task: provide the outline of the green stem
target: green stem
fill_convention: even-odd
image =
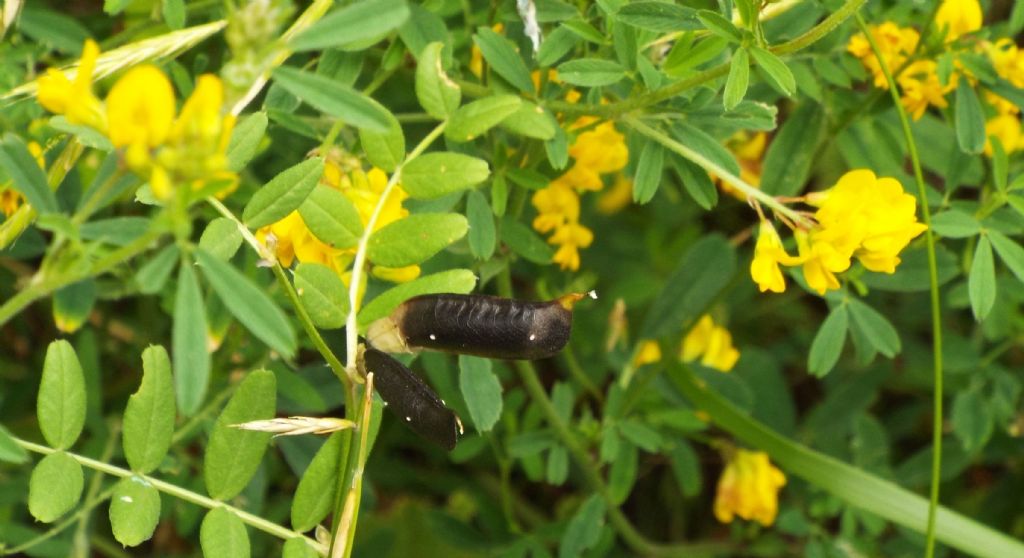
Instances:
[[[572,115],[585,114],[610,118],[614,118],[638,109],[653,105],[676,96],[685,91],[709,81],[726,75],[729,70],[729,64],[725,63],[718,66],[657,89],[646,94],[607,104],[575,104],[558,101],[550,101],[544,104],[551,110]],[[866,0],[847,0],[842,6],[817,25],[799,37],[768,49],[775,54],[780,56],[801,50],[821,39],[836,28],[856,12]]]
[[[785,205],[773,196],[751,185],[698,152],[675,140],[659,130],[648,125],[633,116],[626,116],[621,121],[637,132],[657,142],[666,148],[686,158],[740,191],[749,198],[757,201],[761,204],[770,208],[776,213],[784,216],[797,225],[809,228],[812,224],[807,217]]]
[[[326,554],[326,549],[322,544],[299,533],[230,505],[199,494],[167,482],[145,475],[140,475],[129,470],[73,453],[64,452],[70,457],[85,467],[119,478],[139,477],[145,480],[158,490],[180,499],[208,509],[222,507],[238,516],[243,522],[259,530],[281,539],[302,538],[321,555]],[[59,451],[52,448],[12,437],[14,443],[27,450],[46,455]]]
[[[589,377],[579,362],[571,346],[566,346],[562,353],[567,366],[570,373],[597,402],[603,404],[604,398],[602,393]]]
[[[562,420],[542,385],[535,369],[530,361],[518,360],[513,362],[522,382],[532,400],[536,403],[562,443],[568,450],[581,471],[589,488],[600,495],[606,504],[607,517],[624,542],[637,553],[649,556],[686,556],[692,558],[700,556],[713,556],[727,549],[719,544],[672,545],[662,545],[649,541],[630,523],[613,498],[598,469],[586,451],[578,442],[566,423]],[[506,267],[498,276],[499,295],[506,297],[512,297],[510,273]]]
[[[926,558],[934,557],[936,534],[936,516],[938,508],[940,486],[943,410],[943,372],[942,349],[941,303],[938,280],[935,240],[931,226],[931,215],[927,200],[927,192],[917,149],[912,133],[909,120],[903,108],[896,82],[862,16],[858,13],[856,17],[857,23],[867,39],[886,77],[892,98],[901,123],[913,167],[924,223],[927,227],[925,231],[928,257],[933,349],[933,418],[931,479],[926,536]]]
[[[174,433],[171,440],[171,445],[176,447],[181,443],[189,439],[195,431],[207,420],[213,415],[221,410],[222,406],[230,397],[234,392],[238,384],[229,384],[226,388],[222,390],[214,397],[197,413],[190,417],[188,421],[178,429]]]
[[[88,541],[88,526],[89,514],[81,515],[74,539],[74,549],[77,556],[89,556]],[[110,429],[108,438],[99,459],[104,462],[110,461],[116,448],[119,438],[120,424],[114,422]],[[102,487],[103,473],[98,471],[92,476],[84,501],[93,502],[98,496]]]
[[[683,394],[711,417],[715,424],[745,443],[764,451],[787,472],[821,488],[849,504],[919,533],[926,532],[930,503],[922,497],[893,483],[816,451],[785,437],[752,418],[698,379],[689,368],[677,362],[667,361],[667,376]],[[981,558],[1003,558],[1009,556],[1024,556],[1024,543],[946,508],[939,506],[936,517],[938,539],[952,547]],[[669,352],[669,345],[662,344],[663,351]]]

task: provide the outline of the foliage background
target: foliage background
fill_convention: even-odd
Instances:
[[[923,552],[924,510],[890,485],[873,485],[881,477],[917,494],[927,494],[931,475],[933,364],[927,254],[923,237],[910,245],[896,274],[888,276],[853,270],[843,290],[821,298],[794,284],[782,295],[761,294],[747,276],[757,221],[748,205],[688,180],[680,158],[666,151],[649,202],[609,214],[596,210],[600,194],[584,194],[581,222],[595,232],[577,272],[551,265],[552,249],[527,227],[535,215],[530,191],[560,175],[543,143],[497,127],[471,144],[442,138],[434,148],[465,152],[488,160],[492,175],[480,188],[492,210],[497,180],[508,188],[508,210],[494,219],[496,251],[483,259],[464,238],[421,265],[423,275],[464,267],[480,277],[476,291],[540,299],[597,287],[600,299],[578,305],[570,348],[558,358],[527,365],[495,361],[489,365],[501,384],[500,399],[467,400],[459,370],[486,364],[425,352],[411,364],[463,418],[480,416],[469,407],[502,409],[494,429],[481,433],[467,420],[467,434],[451,454],[430,446],[386,413],[365,470],[355,556],[605,556],[659,554],[758,556],[917,556]],[[619,3],[536,2],[546,38],[560,37],[571,45],[544,68],[577,58],[612,60],[628,78],[585,91],[581,104],[615,120],[630,149],[626,176],[637,177],[638,156],[651,141],[626,121],[694,126],[722,145],[738,130],[765,130],[774,135],[761,174],[767,193],[789,195],[828,188],[847,169],[867,167],[917,192],[895,105],[845,50],[857,27],[850,19],[807,48],[785,57],[798,87],[786,97],[755,70],[744,101],[727,112],[720,99],[726,71],[662,100],[649,93],[727,62],[727,45],[697,68],[671,67],[655,48],[639,51],[659,65],[646,71],[621,53],[664,34],[616,20]],[[940,536],[961,538],[960,550],[986,556],[993,539],[967,537],[962,516],[1007,534],[998,541],[1024,538],[1021,382],[1021,287],[1011,261],[999,264],[986,287],[996,301],[983,321],[972,316],[971,272],[982,228],[1018,238],[1024,229],[1016,188],[1020,160],[1011,153],[1005,169],[959,148],[956,109],[933,110],[911,124],[935,213],[957,209],[971,218],[937,228],[947,419],[943,426],[941,502],[961,515],[940,525]],[[141,293],[137,273],[158,252],[154,248],[83,287],[37,301],[3,324],[0,348],[0,424],[19,439],[40,442],[36,401],[48,342],[66,337],[77,352],[85,377],[85,429],[71,452],[124,467],[119,431],[125,403],[141,382],[140,354],[150,345],[171,346],[176,280]],[[286,65],[315,71],[328,59],[344,61],[330,78],[364,90],[399,118],[409,150],[435,127],[414,96],[418,53],[433,39],[446,43],[464,100],[519,92],[492,69],[481,81],[469,69],[474,40],[499,21],[529,70],[538,67],[512,2],[411,2],[408,24],[353,53],[315,49],[293,55]],[[266,367],[276,374],[277,415],[343,416],[345,393],[311,342],[301,335],[295,358],[281,358],[239,323],[204,283],[211,334],[223,340],[213,355],[209,392],[195,414],[177,417],[173,445],[152,476],[203,495],[203,456],[220,410],[249,370]],[[108,2],[29,2],[0,47],[0,82],[5,92],[36,77],[41,69],[78,59],[84,38],[95,37],[105,50],[226,16],[221,2]],[[125,549],[112,538],[106,503],[115,480],[86,468],[86,507],[25,553],[36,556],[200,555],[199,527],[207,508],[163,493],[158,530],[142,547]],[[273,82],[243,113],[265,112],[270,124],[225,205],[238,216],[258,189],[326,141],[361,154],[355,128],[330,131],[336,121]],[[721,525],[711,512],[725,447],[732,443],[768,451],[789,477],[772,527],[741,521]],[[287,527],[298,482],[323,438],[277,438],[233,506]],[[643,336],[675,344],[706,310],[727,325],[742,356],[730,374],[664,362],[633,367]],[[0,544],[15,548],[47,531],[25,507],[32,467],[17,450],[3,445],[0,468]],[[808,353],[829,313],[848,304],[874,307],[899,335],[897,348],[854,318],[848,340],[825,348],[839,363],[809,375]],[[9,301],[28,284],[59,229],[44,223],[26,230],[0,253],[0,297]],[[47,147],[47,169],[63,148],[67,133],[30,97],[3,106],[3,130]],[[159,62],[183,97],[197,74],[221,69],[233,56],[220,33]],[[858,2],[806,1],[764,24],[764,37],[771,46],[799,37],[829,14]],[[888,20],[921,27],[935,3],[870,2],[860,11],[870,24]],[[100,150],[88,149],[56,192],[62,208],[73,208],[104,158]],[[245,245],[229,261],[298,322],[288,298]],[[1016,38],[1024,24],[1024,10],[1008,2],[983,2],[987,34]],[[432,200],[410,200],[411,212],[468,211],[464,191]],[[127,192],[94,219],[156,215]],[[248,534],[254,556],[279,555],[280,539],[250,527]],[[195,241],[219,213],[201,202],[191,207]],[[567,121],[578,114],[554,90],[537,101]],[[594,471],[633,532],[603,507],[588,473]],[[344,331],[324,330],[328,345],[344,359]],[[680,134],[675,139],[711,158],[724,153]],[[602,97],[636,103],[629,112],[601,111]],[[54,319],[85,322],[72,334],[58,332]],[[609,330],[625,322],[629,332],[609,349]],[[781,441],[752,427],[751,417],[788,439]],[[371,279],[367,301],[390,286]],[[679,4],[718,11],[719,3],[694,1]],[[552,400],[570,445],[548,412]],[[103,235],[82,225],[82,238],[92,242]],[[627,311],[610,326],[618,300]],[[531,173],[514,173],[524,159]]]

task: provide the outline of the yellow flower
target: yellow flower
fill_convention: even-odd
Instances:
[[[917,31],[908,27],[902,28],[892,22],[885,22],[881,24],[869,26],[869,30],[877,45],[887,68],[894,72],[905,62],[909,54],[915,50],[920,38]],[[882,88],[888,88],[887,80],[881,66],[870,45],[863,33],[859,33],[851,37],[847,47],[847,51],[859,58],[863,66],[872,74],[875,87]]]
[[[1024,138],[1022,138],[1021,123],[1020,119],[1017,115],[1011,114],[1000,114],[988,120],[985,128],[986,138],[995,137],[1000,141],[1004,150],[1007,154],[1021,149],[1024,145]],[[985,155],[992,157],[992,148],[991,139],[986,139],[984,150]]]
[[[622,173],[616,174],[616,176],[610,189],[602,193],[597,202],[596,207],[601,213],[608,214],[617,213],[629,205],[632,200],[633,182],[629,177]]]
[[[418,265],[405,266],[407,267],[396,268],[380,266],[374,266],[371,271],[374,276],[380,279],[391,282],[400,283],[411,281],[419,277],[421,270]]]
[[[553,257],[553,262],[559,264],[562,269],[575,271],[579,269],[580,262],[579,249],[588,247],[593,242],[593,234],[590,229],[578,223],[572,222],[558,227],[548,241],[551,244],[560,246]]]
[[[174,120],[175,110],[175,102],[174,93],[170,81],[159,69],[151,65],[142,65],[131,69],[115,83],[106,100],[109,122],[109,138],[115,147],[128,147],[128,163],[137,165],[149,159],[148,150],[163,144],[167,138]]]
[[[791,266],[800,264],[800,259],[789,255],[784,249],[781,238],[772,224],[767,221],[762,221],[760,227],[753,260],[750,269],[751,277],[758,285],[761,292],[770,291],[780,293],[785,291],[785,280],[780,268],[780,264]]]
[[[798,230],[795,234],[802,263],[804,277],[810,288],[822,295],[829,290],[837,290],[840,285],[835,274],[845,271],[850,267],[850,253],[839,248],[826,239],[816,238]]]
[[[8,186],[0,187],[0,210],[4,215],[6,217],[10,217],[20,206],[23,202],[23,198],[19,192],[13,188]]]
[[[966,34],[976,31],[981,28],[983,17],[981,7],[977,0],[944,0],[936,13],[934,23],[939,30],[946,29],[946,42],[951,42]]]
[[[48,69],[45,75],[38,79],[37,97],[40,104],[50,112],[65,115],[69,123],[89,126],[102,132],[106,132],[106,118],[103,104],[92,92],[92,77],[100,51],[98,45],[93,40],[87,40],[84,45],[81,59],[78,66],[74,80],[69,80],[63,72],[52,68]]]
[[[786,483],[786,478],[782,471],[772,465],[766,453],[736,448],[727,452],[727,463],[718,483],[713,513],[720,522],[729,523],[737,516],[747,520],[755,520],[765,526],[771,525],[777,516],[778,508],[778,493]]]
[[[937,63],[931,60],[919,60],[910,64],[898,79],[902,92],[901,103],[914,120],[920,119],[929,105],[945,109],[949,104],[944,98],[944,94],[956,88],[957,83],[956,74],[952,77],[947,85],[942,85],[937,73]]]
[[[304,263],[317,263],[327,266],[340,275],[344,272],[351,259],[344,251],[333,247],[321,241],[313,235],[297,211],[294,211],[283,219],[271,225],[262,228],[257,231],[256,237],[274,251],[282,266],[289,267],[295,259]]]
[[[538,211],[538,215],[533,222],[533,228],[539,232],[546,233],[566,224],[578,222],[580,210],[580,202],[579,195],[572,189],[561,182],[552,182],[548,187],[536,191],[531,198],[531,202]]]
[[[1019,88],[1024,87],[1024,54],[1010,38],[1002,38],[993,43],[986,43],[985,47],[994,68],[999,76]],[[1021,110],[1016,104],[990,91],[986,91],[986,98],[995,108],[998,114],[1016,114]]]
[[[710,315],[704,314],[683,340],[680,357],[685,362],[691,362],[700,357],[702,365],[724,372],[730,371],[738,360],[741,353],[732,345],[731,335],[725,328],[716,325]]]
[[[660,361],[662,354],[658,343],[652,340],[648,340],[642,342],[634,360],[633,365],[637,367],[647,364],[654,363]]]
[[[625,142],[625,137],[615,129],[613,122],[607,121],[590,130],[579,134],[569,149],[569,153],[575,161],[575,166],[581,166],[596,174],[606,174],[622,170],[628,162],[628,148]],[[585,188],[597,191],[601,186],[595,188]]]

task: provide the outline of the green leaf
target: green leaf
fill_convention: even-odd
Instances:
[[[618,505],[624,502],[631,492],[637,477],[639,457],[639,453],[636,447],[628,443],[623,443],[610,468],[608,486],[609,495],[613,502]]]
[[[737,44],[741,43],[743,39],[743,34],[739,29],[723,16],[717,12],[709,10],[697,10],[696,17],[704,26],[710,32]]]
[[[425,50],[429,43],[436,42],[444,42],[449,48],[449,54],[445,60],[446,65],[451,62],[451,36],[442,18],[432,11],[414,2],[409,6],[410,16],[399,29],[399,34],[402,41],[413,56],[417,56]]]
[[[311,232],[320,240],[335,248],[344,249],[356,247],[364,231],[360,216],[355,206],[346,196],[336,189],[323,185],[317,185],[298,209],[301,217]]]
[[[887,318],[870,306],[856,299],[850,299],[848,304],[850,313],[855,327],[857,327],[862,331],[869,342],[877,351],[889,358],[892,358],[901,351],[901,344],[898,332]]]
[[[401,267],[418,264],[430,258],[449,245],[465,236],[468,230],[468,221],[464,216],[452,213],[424,213],[414,214],[389,224],[374,233],[369,240],[367,253],[369,260],[375,264],[391,267]]]
[[[77,505],[81,497],[84,483],[84,477],[81,465],[62,450],[44,457],[33,469],[29,483],[28,506],[30,512],[35,519],[44,523],[50,523],[58,519]]]
[[[702,168],[690,161],[681,157],[673,157],[669,160],[678,174],[685,190],[703,209],[709,210],[717,204],[718,198],[718,191],[707,172]]]
[[[965,451],[972,452],[982,449],[992,435],[994,424],[991,408],[978,389],[970,389],[956,394],[954,399],[951,419],[954,433],[961,443]]]
[[[207,391],[211,364],[207,343],[207,330],[206,313],[195,273],[191,265],[183,261],[179,273],[174,307],[172,337],[172,348],[175,389],[179,411],[186,416],[190,416],[198,410],[204,399]]]
[[[770,144],[765,155],[761,183],[761,189],[774,195],[793,196],[801,192],[805,185],[821,138],[825,129],[824,111],[816,103],[803,102],[788,117]]]
[[[459,153],[445,152],[435,152],[420,156],[406,164],[402,170],[402,187],[412,198],[423,199],[435,199],[451,193],[470,188],[485,181],[490,173],[487,163],[483,160]]]
[[[487,27],[480,27],[472,39],[492,70],[522,92],[528,95],[534,94],[534,87],[529,70],[512,42]]]
[[[659,144],[653,141],[647,141],[643,146],[634,176],[633,193],[633,201],[639,204],[646,204],[653,198],[661,183],[664,163],[664,151]]]
[[[137,546],[151,538],[159,522],[160,517],[161,501],[159,491],[142,477],[133,476],[120,479],[115,487],[111,498],[109,517],[114,538],[124,546]]]
[[[50,343],[47,350],[37,400],[37,414],[40,428],[47,443],[55,449],[66,449],[73,445],[80,435],[85,419],[86,391],[83,371],[73,348],[67,340],[58,340]]]
[[[545,474],[545,478],[548,484],[555,486],[561,486],[567,479],[569,471],[569,459],[567,449],[563,446],[554,446],[549,453]]]
[[[543,140],[550,140],[556,135],[557,123],[554,118],[546,109],[530,102],[522,102],[517,110],[501,122],[502,127],[516,134],[531,138]]]
[[[957,141],[961,151],[973,154],[981,153],[986,141],[984,116],[980,102],[974,89],[967,80],[961,80],[956,92],[955,105],[955,126]]]
[[[233,131],[226,153],[229,170],[237,172],[241,170],[251,161],[264,137],[268,123],[267,113],[263,112],[255,112],[240,121]]]
[[[29,204],[36,210],[38,214],[53,213],[58,211],[57,199],[53,191],[49,188],[45,174],[29,151],[26,145],[17,135],[7,132],[0,141],[0,166],[12,181],[11,186],[23,195]]]
[[[331,269],[324,265],[316,263],[300,263],[295,270],[294,279],[295,286],[300,302],[310,317],[315,326],[325,329],[334,329],[342,327],[345,323],[349,309],[348,291],[338,275]]]
[[[538,66],[545,68],[549,67],[557,62],[572,50],[578,44],[579,39],[576,34],[564,27],[559,26],[545,36],[537,53],[536,58]]]
[[[453,113],[445,130],[445,136],[450,140],[458,142],[466,142],[471,141],[500,123],[519,109],[521,104],[520,99],[514,95],[494,95],[474,101],[459,108]]]
[[[14,439],[6,428],[0,425],[0,461],[17,464],[22,464],[28,461],[29,457],[29,453],[16,443]]]
[[[92,279],[85,279],[61,288],[53,294],[53,315],[55,324],[60,331],[70,333],[78,330],[85,322],[92,310],[97,297],[97,291],[96,282]]]
[[[162,15],[165,22],[171,30],[179,30],[184,27],[186,20],[186,8],[184,0],[162,0]]]
[[[58,115],[50,118],[49,125],[56,130],[62,132],[75,136],[79,143],[85,146],[107,152],[113,151],[114,147],[110,140],[100,132],[95,129],[82,124],[72,124],[62,115]]]
[[[44,9],[36,9],[27,2],[20,2],[27,7],[21,13],[17,26],[21,33],[41,43],[51,46],[76,57],[80,55],[84,41],[90,37],[90,32],[78,20],[71,16]],[[5,2],[5,7],[12,4]]]
[[[737,106],[743,99],[746,93],[749,82],[749,56],[746,48],[740,47],[734,53],[730,65],[730,69],[725,86],[723,94],[723,105],[726,111],[731,110]]]
[[[203,473],[207,490],[211,497],[220,500],[226,500],[232,498],[242,491],[256,472],[271,437],[270,433],[237,429],[233,426],[250,421],[272,419],[275,413],[276,383],[273,373],[266,370],[256,370],[249,373],[241,383],[216,421],[209,439],[204,457]]]
[[[596,545],[599,540],[604,529],[605,517],[605,504],[599,494],[592,494],[579,508],[568,523],[560,541],[558,554],[559,558],[575,558]]]
[[[1008,237],[997,231],[989,229],[987,232],[987,236],[996,252],[1004,263],[1017,278],[1020,281],[1024,282],[1024,248]]]
[[[625,69],[617,63],[606,59],[590,58],[579,58],[560,64],[557,70],[559,78],[566,83],[583,86],[592,87],[604,86],[614,84],[626,76]]]
[[[529,227],[512,218],[504,218],[500,226],[500,238],[515,253],[527,260],[542,265],[550,264],[554,253],[552,247],[548,244]]]
[[[283,547],[282,558],[319,558],[320,554],[303,538],[299,537],[294,537],[287,540]]]
[[[769,51],[756,46],[750,48],[750,53],[753,57],[755,62],[764,72],[773,86],[787,96],[792,96],[796,91],[796,86],[795,79],[791,71],[783,61],[777,56]]]
[[[691,71],[698,66],[716,58],[728,47],[729,41],[719,36],[711,35],[690,46],[683,42],[677,42],[664,61],[662,67],[665,72],[673,76],[681,76]]]
[[[161,463],[169,448],[174,431],[175,413],[174,387],[171,372],[171,364],[165,349],[158,345],[147,347],[142,355],[143,375],[140,387],[129,399],[124,415],[123,426],[123,442],[125,457],[133,471],[143,474],[149,473]]]
[[[211,221],[204,230],[200,238],[199,247],[221,260],[230,260],[238,250],[243,240],[240,230],[233,220],[224,217],[220,217]]]
[[[466,403],[471,421],[479,432],[490,432],[502,414],[502,385],[493,371],[491,360],[468,355],[460,355],[458,359],[460,372],[459,379],[460,390]]]
[[[992,151],[992,178],[997,191],[1006,195],[1008,182],[1008,157],[1000,139],[996,137],[992,136],[990,140]]]
[[[297,345],[294,331],[287,317],[265,292],[244,275],[229,264],[197,248],[195,255],[208,280],[229,311],[248,329],[258,338],[286,358],[293,356]]]
[[[603,35],[601,31],[583,19],[573,19],[562,23],[563,27],[573,33],[577,36],[585,40],[598,45],[603,45],[608,43],[607,38]]]
[[[343,49],[360,49],[370,46],[404,23],[409,18],[409,10],[405,0],[364,0],[347,5],[328,14],[289,41],[289,45],[294,51],[319,50],[336,47]]]
[[[390,314],[392,310],[407,299],[424,294],[445,293],[465,294],[471,292],[475,286],[477,278],[472,271],[464,269],[454,269],[420,277],[412,281],[394,286],[376,297],[363,307],[358,316],[359,326],[361,330],[367,325],[378,319]]]
[[[952,209],[933,215],[931,224],[933,231],[942,236],[950,238],[966,238],[974,236],[981,232],[981,224],[972,216],[959,210]]]
[[[808,369],[810,373],[818,377],[822,377],[832,370],[839,359],[844,345],[849,323],[849,314],[846,305],[839,305],[832,310],[819,329],[812,343],[808,358]]]
[[[202,522],[200,529],[200,542],[204,558],[249,558],[251,554],[250,543],[245,525],[234,513],[222,507],[217,507],[208,512]]]
[[[639,338],[652,339],[677,335],[682,332],[683,325],[694,321],[702,315],[711,303],[726,286],[736,271],[736,260],[735,251],[725,238],[715,233],[704,237],[694,243],[682,257],[676,267],[666,280],[665,285],[652,304],[640,331]]]
[[[449,78],[442,67],[442,57],[441,52],[444,46],[442,42],[433,42],[428,45],[420,55],[416,70],[415,89],[418,101],[428,114],[440,120],[448,118],[459,106],[461,99],[461,88]]]
[[[305,160],[279,173],[266,184],[252,195],[243,212],[242,221],[252,229],[257,229],[274,223],[282,219],[301,206],[317,184],[324,171],[324,160],[318,157]]]
[[[388,111],[375,101],[347,86],[325,76],[302,71],[292,67],[279,67],[272,72],[275,82],[297,97],[316,109],[356,127],[373,129],[379,132],[385,132],[389,129]]]
[[[389,173],[395,170],[405,157],[405,138],[400,123],[389,111],[387,117],[389,124],[387,132],[379,132],[368,129],[359,129],[359,135],[361,144],[369,162],[373,165]]]
[[[690,444],[684,440],[677,440],[675,447],[669,451],[673,474],[684,496],[691,498],[699,494],[702,482],[701,466],[697,455]]]
[[[681,6],[671,3],[659,1],[639,1],[628,3],[616,12],[615,18],[624,23],[643,29],[660,33],[698,29],[699,25],[695,16],[696,12],[691,8]]]
[[[983,235],[979,240],[974,252],[973,260],[968,279],[968,292],[972,310],[976,320],[980,322],[986,318],[994,305],[997,289],[992,249],[989,238]]]
[[[291,508],[291,525],[296,532],[306,532],[317,526],[331,510],[337,490],[337,479],[339,464],[343,455],[347,455],[351,440],[352,430],[333,433],[317,452],[303,474],[295,491]]]
[[[467,198],[466,215],[469,227],[468,238],[471,252],[477,259],[486,260],[492,256],[496,247],[496,229],[493,215],[484,195],[478,191],[474,190],[469,192]]]

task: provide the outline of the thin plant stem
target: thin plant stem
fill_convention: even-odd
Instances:
[[[74,538],[74,548],[78,556],[88,556],[88,532],[89,514],[83,514],[80,519]],[[115,422],[111,426],[108,438],[99,459],[104,462],[110,462],[119,439],[120,424]],[[100,492],[104,475],[101,471],[96,471],[90,481],[89,487],[86,493],[85,502],[95,501]]]
[[[912,134],[909,120],[901,102],[897,84],[862,16],[858,13],[855,18],[871,47],[887,80],[892,98],[899,117],[911,160],[918,189],[924,223],[927,227],[925,231],[928,259],[933,348],[933,415],[931,477],[926,535],[925,558],[934,557],[936,536],[935,530],[940,488],[943,409],[943,369],[942,346],[941,303],[939,290],[935,241],[931,226],[931,215],[927,200],[927,192],[916,144]]]
[[[33,538],[15,547],[0,549],[0,555],[4,556],[9,555],[17,555],[58,535],[72,525],[87,517],[92,511],[97,506],[110,498],[114,490],[113,485],[102,492],[86,499],[85,503],[73,514],[44,532]]]
[[[141,475],[132,471],[70,452],[64,452],[70,457],[85,467],[119,478],[137,477],[145,480],[158,490],[177,498],[208,509],[222,507],[234,514],[244,523],[280,539],[302,538],[322,556],[327,552],[325,546],[302,534],[220,501],[215,500],[179,486],[145,475]],[[60,451],[50,447],[26,441],[19,438],[11,437],[15,443],[26,450],[41,454],[48,455]]]
[[[346,497],[338,527],[335,531],[331,551],[331,558],[347,558],[351,556],[355,533],[355,529],[358,519],[358,510],[361,499],[364,471],[369,449],[369,434],[372,410],[373,394],[373,372],[368,372],[366,377],[362,412],[358,427],[360,432],[356,466],[353,472],[351,487]]]

